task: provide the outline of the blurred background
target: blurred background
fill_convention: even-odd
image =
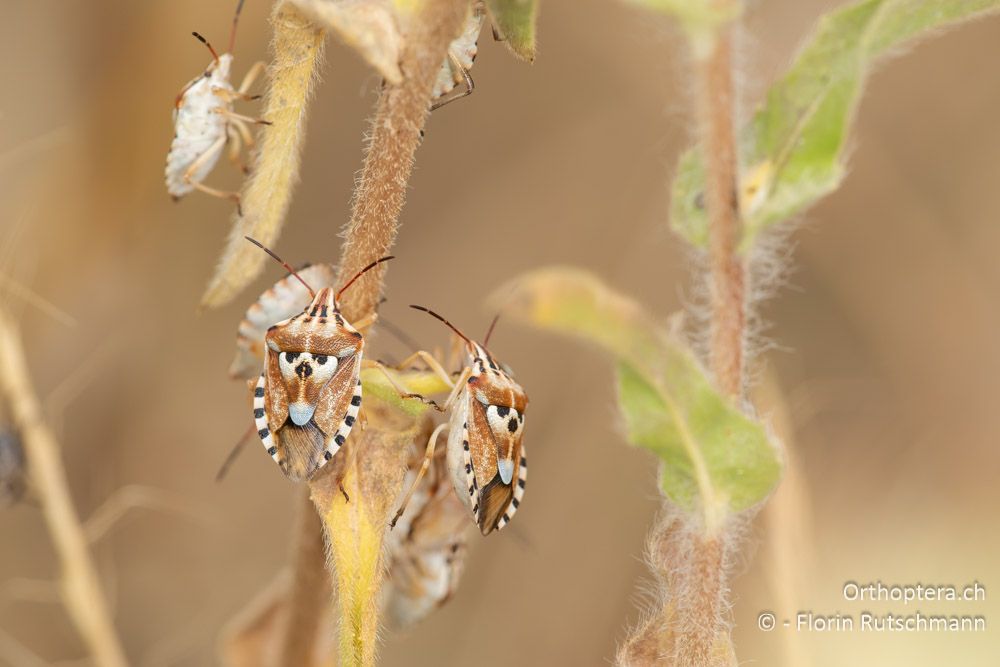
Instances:
[[[751,527],[733,582],[735,642],[742,665],[987,665],[1000,653],[1000,535],[995,514],[1000,495],[1000,262],[999,124],[1000,19],[964,25],[881,67],[863,101],[844,188],[810,211],[787,244],[793,267],[777,296],[761,305],[769,348],[759,359],[765,404],[793,452],[795,489]],[[235,1],[3,0],[0,14],[0,272],[28,285],[77,319],[71,328],[4,296],[23,326],[33,378],[61,442],[76,505],[85,517],[123,485],[162,489],[178,511],[133,511],[96,546],[96,555],[131,662],[141,666],[214,664],[217,633],[286,564],[296,491],[252,442],[221,484],[213,482],[217,468],[249,423],[244,387],[226,378],[237,325],[247,304],[283,273],[277,266],[224,310],[198,313],[197,304],[227,233],[231,204],[195,193],[176,205],[166,195],[162,177],[174,95],[208,60],[190,30],[224,42]],[[691,260],[666,227],[668,184],[677,155],[691,141],[690,88],[678,33],[641,11],[610,0],[543,3],[537,63],[519,64],[484,32],[475,69],[476,94],[434,113],[418,156],[382,314],[426,347],[445,342],[442,327],[404,306],[428,303],[473,333],[487,327],[484,296],[523,270],[557,263],[586,267],[665,317],[691,298]],[[658,505],[652,457],[627,447],[619,433],[609,363],[586,348],[501,322],[492,345],[531,393],[532,481],[512,529],[483,539],[475,534],[463,583],[450,604],[404,635],[385,636],[384,665],[608,665],[627,626],[638,619],[647,572],[641,553]],[[302,178],[278,252],[291,262],[335,261],[378,79],[351,51],[331,40],[321,86],[310,115]],[[40,512],[30,500],[0,512],[0,629],[53,663],[77,660],[84,649],[61,607],[45,602],[44,588],[23,581],[51,579],[58,569]],[[742,82],[748,110],[788,61],[816,18],[836,2],[769,0],[752,3],[743,44]],[[988,631],[976,634],[763,633],[755,625],[760,611],[858,614],[863,610],[986,615]],[[988,599],[976,603],[868,604],[845,601],[840,590],[848,582],[983,584]],[[235,76],[267,56],[269,2],[247,0],[237,43]],[[240,178],[223,159],[208,183],[234,189]],[[383,330],[375,341],[375,356],[398,356],[403,347]],[[784,553],[771,547],[775,525],[793,540]]]

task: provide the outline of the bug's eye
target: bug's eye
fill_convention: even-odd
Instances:
[[[316,362],[321,365],[325,365],[327,363],[328,359],[327,355],[319,355],[315,357]]]
[[[299,357],[299,353],[294,353],[289,352],[285,353],[285,358],[288,363],[292,363]]]

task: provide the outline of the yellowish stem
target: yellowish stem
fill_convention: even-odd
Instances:
[[[244,236],[251,236],[267,246],[273,246],[283,226],[294,188],[299,179],[301,151],[304,140],[307,109],[323,59],[325,32],[307,19],[292,4],[278,0],[271,19],[274,30],[273,59],[268,71],[270,80],[262,117],[272,123],[260,131],[260,145],[252,172],[241,193],[243,215],[234,214],[233,227],[216,271],[202,299],[203,307],[218,307],[226,304],[259,275],[268,259],[266,254],[245,241]]]
[[[0,310],[0,388],[10,404],[13,417],[23,439],[30,475],[61,564],[61,589],[63,601],[70,616],[88,647],[95,663],[100,667],[124,667],[126,662],[121,643],[116,633],[84,532],[70,495],[57,441],[44,419],[39,402],[29,377],[20,335],[6,313]]]

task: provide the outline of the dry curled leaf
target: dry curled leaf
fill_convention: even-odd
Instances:
[[[349,46],[353,48],[390,83],[397,84],[402,81],[402,73],[399,67],[402,39],[393,4],[388,0],[289,0],[313,20],[334,32]]]

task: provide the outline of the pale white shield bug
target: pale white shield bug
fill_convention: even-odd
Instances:
[[[360,376],[365,338],[358,329],[371,325],[375,318],[374,314],[353,326],[340,312],[339,297],[364,273],[392,257],[383,257],[365,267],[335,292],[332,287],[323,287],[316,291],[291,267],[260,243],[247,237],[285,267],[308,291],[311,301],[304,310],[268,328],[264,338],[264,369],[253,389],[253,417],[258,436],[269,454],[288,478],[294,481],[308,480],[340,450],[356,422],[361,408],[362,388]]]
[[[525,489],[527,474],[527,459],[523,439],[525,411],[528,398],[522,387],[515,381],[511,370],[496,361],[486,348],[493,325],[481,344],[473,341],[443,317],[424,307],[414,305],[410,307],[426,312],[448,326],[465,343],[465,360],[463,369],[454,381],[433,356],[423,351],[416,353],[403,362],[404,366],[419,358],[453,388],[441,410],[451,412],[448,423],[447,462],[449,476],[459,497],[470,511],[483,534],[502,528],[509,522],[520,505]],[[417,478],[417,482],[430,466],[440,428],[434,431],[428,443],[424,461]],[[404,498],[393,524],[402,516],[415,488],[415,483]]]
[[[411,497],[406,514],[385,537],[389,557],[388,580],[383,592],[383,606],[392,625],[401,628],[411,626],[448,601],[457,588],[463,570],[466,553],[467,510],[452,490],[443,450],[439,451],[434,457],[429,471]],[[416,451],[410,461],[404,487],[415,483],[423,454]]]
[[[478,52],[478,41],[486,15],[486,10],[482,0],[477,0],[471,7],[460,35],[453,40],[449,46],[446,58],[440,69],[432,90],[432,111],[453,101],[469,95],[474,91],[475,85],[470,73]],[[465,84],[465,90],[455,95],[446,97],[461,84]]]
[[[253,146],[254,140],[248,124],[271,124],[265,120],[234,112],[234,102],[238,100],[251,100],[259,98],[248,94],[250,87],[264,69],[264,63],[258,62],[251,68],[238,88],[234,88],[230,80],[236,32],[239,16],[244,0],[239,0],[233,20],[228,50],[220,55],[205,38],[196,32],[191,33],[208,48],[213,58],[205,71],[186,85],[176,97],[174,112],[174,135],[166,161],[165,176],[167,191],[175,201],[197,189],[213,196],[234,200],[239,211],[239,193],[227,192],[206,185],[202,183],[212,170],[228,144],[230,159],[246,171],[240,162],[241,145]]]

